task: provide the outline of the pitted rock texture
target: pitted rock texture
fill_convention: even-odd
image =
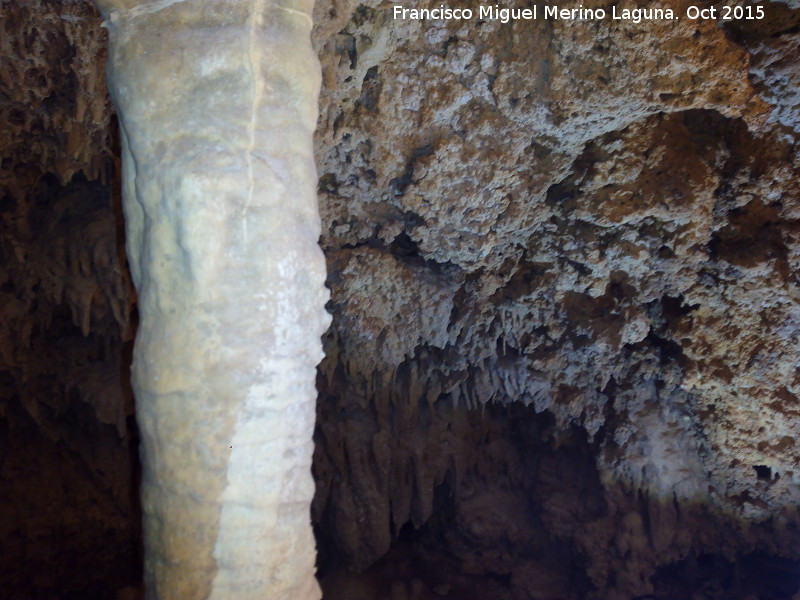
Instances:
[[[323,586],[334,597],[351,597],[335,562],[362,569],[406,544],[442,543],[461,571],[506,577],[494,595],[524,598],[613,598],[705,594],[711,582],[685,576],[669,583],[666,569],[698,560],[749,566],[759,551],[794,560],[800,533],[798,420],[800,311],[797,272],[800,157],[797,106],[797,7],[765,2],[766,19],[725,25],[710,21],[641,22],[395,21],[385,3],[339,3],[317,6],[317,31],[325,85],[317,140],[324,250],[328,254],[334,319],[321,368],[315,518],[339,554],[323,563]],[[529,485],[548,497],[538,506],[520,486],[500,492],[488,481],[466,484],[460,474],[492,461],[488,453],[457,442],[487,428],[485,421],[458,420],[459,410],[498,418],[495,405],[528,406],[517,418],[553,417],[553,428],[580,444],[593,460],[573,467],[558,451],[563,471],[599,482],[591,495],[529,471]],[[479,553],[479,547],[532,547],[516,539],[521,521],[506,516],[535,514],[541,520],[536,538],[567,543],[585,567],[581,581],[537,556],[506,560]],[[434,598],[435,575],[414,586],[383,590],[394,597]],[[726,597],[746,598],[752,582],[716,582]],[[562,582],[548,591],[525,587],[523,582],[547,578]],[[461,555],[463,536],[470,538],[475,557]],[[450,597],[487,597],[461,591]],[[687,2],[671,3],[681,15]]]
[[[313,513],[325,600],[426,599],[781,599],[796,597],[800,532],[800,403],[798,273],[800,266],[799,2],[761,2],[767,16],[763,21],[643,23],[538,21],[529,23],[393,21],[390,3],[317,0],[314,41],[322,63],[323,83],[317,144],[319,194],[333,318],[320,371]],[[0,123],[3,311],[0,374],[0,576],[12,598],[107,597],[136,580],[135,431],[126,373],[135,321],[134,298],[121,249],[114,119],[101,81],[105,39],[91,2],[2,2]]]

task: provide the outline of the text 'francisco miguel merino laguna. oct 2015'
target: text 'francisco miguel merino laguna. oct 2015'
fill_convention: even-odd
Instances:
[[[499,5],[481,5],[474,8],[451,8],[443,4],[433,8],[413,8],[398,4],[391,7],[394,20],[452,20],[499,21],[506,24],[511,21],[544,19],[554,20],[594,21],[608,19],[626,21],[637,23],[650,20],[706,19],[726,21],[731,20],[762,20],[765,16],[765,9],[761,6],[699,6],[691,5],[679,13],[668,7],[662,8],[619,8],[613,4],[610,9],[596,8],[584,8],[582,4],[576,8],[560,8],[556,5],[525,8],[503,7]]]

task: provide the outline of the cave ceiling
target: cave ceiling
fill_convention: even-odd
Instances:
[[[316,145],[323,249],[327,257],[333,324],[324,338],[326,357],[319,369],[313,517],[329,578],[326,597],[336,598],[340,565],[360,572],[381,561],[408,529],[436,537],[470,577],[492,572],[520,598],[628,598],[656,592],[668,569],[693,557],[714,555],[729,561],[755,553],[796,561],[800,533],[800,3],[762,2],[767,18],[756,21],[447,21],[394,20],[386,2],[317,1],[313,37],[323,77]],[[91,1],[0,1],[0,304],[0,502],[9,507],[0,531],[3,576],[22,590],[26,584],[20,564],[56,560],[37,549],[54,536],[73,536],[80,547],[95,547],[99,536],[121,547],[108,556],[107,580],[136,579],[115,564],[136,561],[135,484],[129,477],[137,436],[127,375],[136,323],[136,300],[124,258],[116,120],[103,81],[106,37]],[[548,547],[580,564],[579,577],[547,560]],[[53,574],[54,581],[85,565],[79,557]],[[70,505],[68,518],[51,513],[51,503]],[[47,476],[22,475],[31,464]]]

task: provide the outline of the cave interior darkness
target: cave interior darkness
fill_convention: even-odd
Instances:
[[[800,583],[800,1],[743,2],[766,9],[761,20],[463,22],[395,20],[378,0],[316,0],[312,40],[321,60],[323,85],[315,144],[332,325],[323,338],[325,357],[318,370],[312,517],[318,548],[318,574],[326,600],[799,600]],[[12,599],[139,599],[142,566],[137,425],[129,377],[138,310],[125,256],[117,121],[105,87],[106,32],[91,0],[0,0],[0,597]]]

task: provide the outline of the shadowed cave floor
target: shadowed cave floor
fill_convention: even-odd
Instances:
[[[587,574],[587,560],[573,540],[553,536],[546,519],[574,519],[577,529],[608,510],[592,459],[598,448],[578,428],[564,434],[555,429],[552,418],[521,405],[503,406],[490,404],[483,410],[469,411],[465,426],[471,432],[459,431],[467,439],[482,440],[472,446],[476,452],[466,458],[473,476],[465,474],[458,489],[451,476],[436,487],[431,518],[418,529],[408,522],[399,529],[387,553],[362,571],[349,568],[321,526],[316,528],[320,553],[319,574],[325,600],[483,600],[487,599],[528,600],[581,600],[598,594]],[[800,562],[756,552],[728,559],[718,554],[700,553],[656,569],[652,577],[653,593],[628,597],[633,600],[789,600],[800,588]],[[510,454],[503,458],[515,471],[494,468],[495,477],[475,482],[492,467],[480,465],[483,456],[495,461],[504,453]],[[543,506],[550,495],[559,495],[561,514]],[[440,409],[446,414],[455,409],[443,402]]]
[[[459,488],[451,476],[435,488],[432,516],[419,528],[403,523],[385,554],[363,569],[351,568],[322,524],[316,526],[320,554],[319,573],[325,600],[482,600],[580,600],[591,594],[593,587],[586,574],[586,561],[572,542],[551,537],[541,519],[543,498],[564,485],[560,473],[574,474],[568,496],[579,499],[578,504],[599,515],[605,508],[591,459],[595,448],[578,429],[565,436],[555,429],[551,418],[521,406],[488,405],[484,411],[467,411],[461,435],[482,440],[468,460],[473,462],[472,475],[464,474]],[[45,563],[20,565],[15,577],[5,577],[1,598],[34,600],[136,600],[142,596],[137,582],[141,569],[138,540],[134,539],[119,547],[120,538],[110,529],[102,560],[97,562],[97,523],[91,518],[93,501],[74,487],[78,466],[65,461],[61,450],[39,437],[32,423],[29,429],[5,439],[10,446],[36,448],[40,470],[14,483],[30,497],[35,494],[21,488],[49,482],[50,489],[39,488],[42,499],[64,494],[84,504],[84,521],[74,521],[74,528],[51,531],[53,552]],[[800,587],[800,562],[761,553],[746,553],[731,561],[718,554],[699,554],[658,569],[653,576],[654,594],[634,596],[629,600],[790,600]],[[498,459],[505,452],[504,460],[518,468],[476,484],[477,479],[490,465],[481,465],[480,455]],[[58,554],[66,538],[85,537],[84,550]],[[3,466],[6,477],[26,467],[11,454]],[[438,407],[447,415],[454,409],[449,402]],[[23,544],[21,539],[4,538],[3,544]],[[13,487],[6,486],[1,493],[13,493]],[[51,469],[58,461],[62,464],[58,470]]]

